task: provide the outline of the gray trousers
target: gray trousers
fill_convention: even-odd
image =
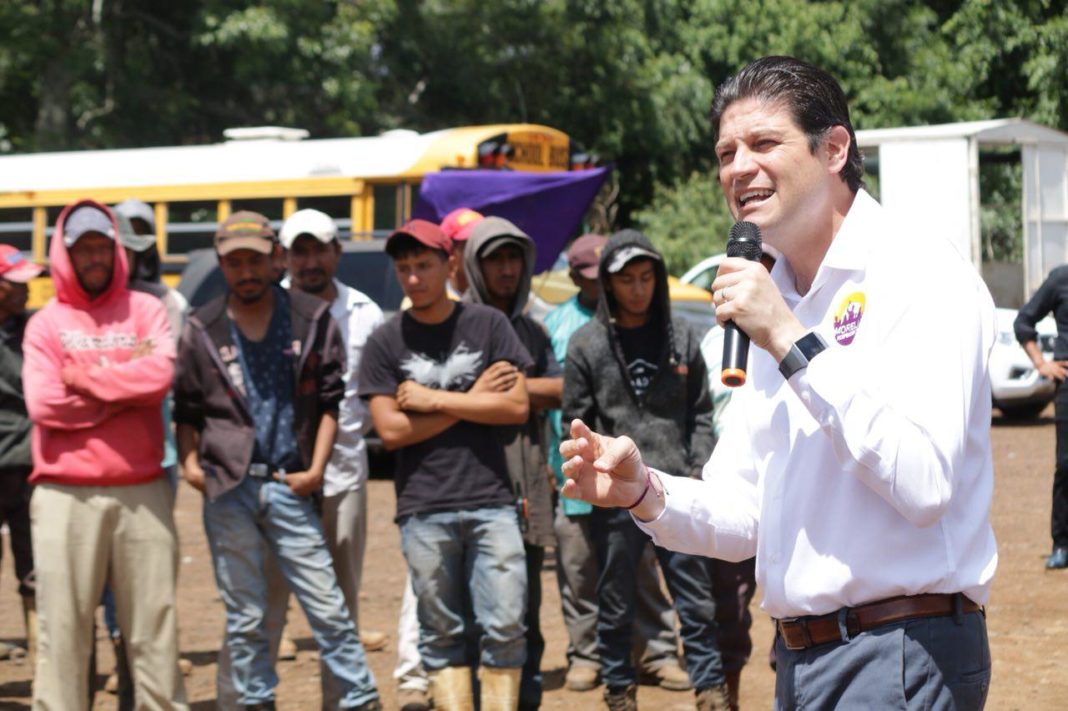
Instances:
[[[336,577],[358,633],[358,598],[367,534],[367,491],[365,485],[358,490],[343,492],[334,496],[324,497],[322,523],[327,544],[332,557]],[[279,646],[286,621],[290,594],[289,586],[273,556],[267,553],[265,571],[268,588],[266,623],[272,667],[276,664]],[[217,699],[216,704],[218,711],[237,711],[240,707],[231,678],[231,663],[225,638],[219,654],[216,681]],[[321,661],[322,709],[338,709],[340,693],[333,676]]]
[[[779,711],[802,709],[846,709],[978,711],[984,707],[991,676],[991,662],[984,615],[980,611],[956,616],[910,620],[883,626],[860,634],[847,641],[825,644],[807,650],[788,651],[780,636],[775,641],[777,668],[774,710]]]
[[[554,531],[556,535],[557,577],[564,621],[569,637],[567,656],[570,664],[584,665],[600,668],[600,661],[597,652],[597,627],[598,607],[597,584],[599,573],[588,516],[567,516],[558,504],[554,524]],[[674,609],[662,589],[652,545],[648,545],[639,566],[636,629],[633,652],[640,670],[649,672],[678,659],[678,650]]]

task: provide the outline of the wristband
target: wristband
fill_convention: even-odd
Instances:
[[[646,466],[647,480],[646,486],[642,493],[636,501],[632,505],[625,507],[625,510],[631,510],[640,505],[652,487],[651,474],[650,470]]]

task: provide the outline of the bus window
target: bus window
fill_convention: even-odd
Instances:
[[[398,216],[401,212],[398,202],[402,194],[397,184],[380,184],[373,186],[374,211],[373,230],[373,237],[387,237],[398,225]]]
[[[191,201],[189,202],[172,202],[167,205],[168,218],[167,225],[167,255],[184,255],[196,249],[212,247],[215,233],[218,227],[216,201]]]
[[[32,252],[33,214],[32,208],[6,208],[0,210],[0,243],[10,245],[24,252]]]
[[[340,240],[350,240],[352,235],[351,196],[304,197],[298,198],[297,203],[298,209],[316,209],[330,216],[338,226],[338,236]]]
[[[230,214],[244,210],[256,212],[267,217],[276,233],[280,231],[284,216],[284,200],[280,198],[269,198],[265,199],[232,199]]]

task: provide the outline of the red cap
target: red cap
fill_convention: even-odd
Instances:
[[[574,241],[567,251],[567,258],[570,269],[576,271],[582,276],[589,279],[597,279],[600,257],[607,240],[603,235],[590,233],[582,235]]]
[[[448,253],[452,248],[452,241],[438,225],[422,219],[413,219],[408,222],[390,234],[386,241],[386,249],[389,253],[389,244],[396,237],[400,235],[407,235],[413,238],[428,248],[442,251]]]
[[[13,246],[5,244],[0,244],[0,278],[17,283],[26,283],[42,273],[43,268],[25,258],[21,252]]]
[[[471,208],[462,207],[451,211],[444,219],[441,224],[442,231],[454,242],[467,240],[475,226],[485,217]]]

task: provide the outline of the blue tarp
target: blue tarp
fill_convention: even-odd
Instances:
[[[439,222],[452,210],[461,207],[468,207],[484,214],[502,217],[513,222],[533,238],[537,246],[536,273],[550,269],[567,241],[580,228],[582,220],[608,174],[609,167],[578,171],[541,173],[486,170],[448,170],[426,175],[420,188],[419,196],[413,208],[412,217]]]

